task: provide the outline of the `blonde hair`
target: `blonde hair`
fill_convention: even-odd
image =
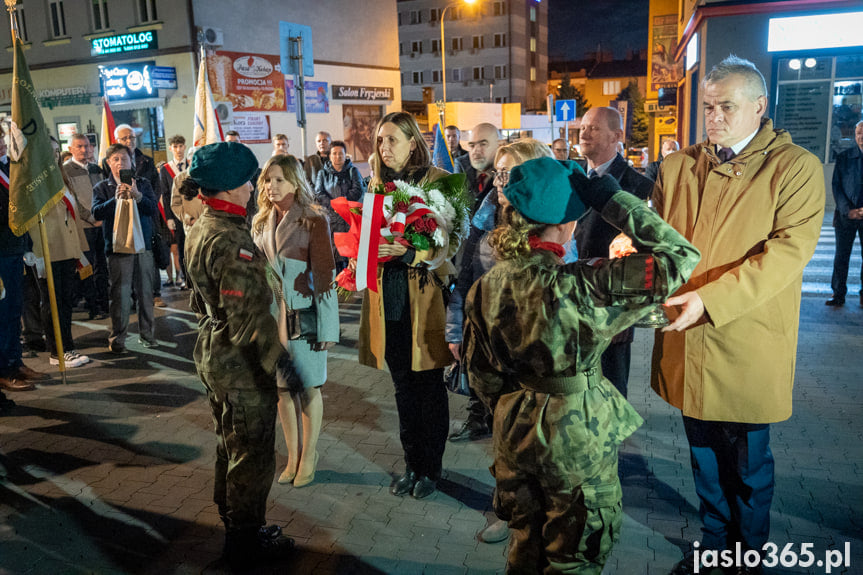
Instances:
[[[375,153],[369,157],[369,163],[373,176],[369,183],[369,189],[384,182],[380,179],[385,169],[379,151],[378,135],[383,125],[387,123],[391,123],[398,127],[409,141],[414,140],[416,147],[408,158],[404,171],[410,174],[419,168],[431,166],[431,153],[414,117],[406,112],[394,112],[382,117],[376,126],[373,134],[375,145]]]
[[[510,144],[500,146],[496,152],[494,160],[495,165],[504,154],[509,154],[516,162],[516,166],[530,160],[542,157],[554,157],[548,146],[538,140],[531,138],[522,138]]]
[[[489,236],[488,241],[499,259],[513,259],[529,255],[531,251],[528,237],[541,235],[549,225],[529,221],[510,205],[506,205],[501,213],[498,225]],[[530,160],[542,157],[553,157],[552,152],[547,145],[533,138],[523,138],[513,143],[500,147],[495,154],[495,165],[504,154],[512,157],[518,165]]]
[[[306,209],[316,211],[317,207],[314,203],[312,192],[305,177],[305,173],[297,158],[291,155],[278,154],[269,158],[262,169],[257,182],[258,194],[257,198],[258,212],[253,219],[252,228],[254,232],[261,233],[274,208],[274,204],[270,200],[265,186],[269,169],[273,166],[280,167],[286,180],[295,186],[295,202]]]

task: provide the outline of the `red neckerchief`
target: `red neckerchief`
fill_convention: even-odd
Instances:
[[[215,210],[226,212],[230,214],[246,217],[247,212],[245,208],[234,203],[223,200],[201,196],[198,196],[202,198],[202,202]]]
[[[528,238],[531,249],[535,251],[538,250],[545,250],[551,252],[560,258],[563,258],[565,254],[565,250],[562,245],[554,242],[546,242],[542,241],[536,236],[531,236]]]

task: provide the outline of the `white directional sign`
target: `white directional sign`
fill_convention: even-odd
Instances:
[[[555,121],[562,122],[568,122],[574,120],[576,116],[576,100],[558,100],[555,105]]]

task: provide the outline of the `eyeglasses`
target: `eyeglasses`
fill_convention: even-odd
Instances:
[[[501,185],[507,185],[508,181],[509,181],[510,171],[506,170],[502,170],[500,171],[496,170],[492,171],[493,177],[493,181],[499,181]]]

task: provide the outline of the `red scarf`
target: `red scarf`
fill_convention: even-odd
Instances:
[[[215,198],[210,198],[199,195],[203,203],[215,210],[220,211],[227,212],[227,213],[244,217],[246,216],[247,212],[245,208],[231,202]]]
[[[542,241],[536,236],[531,236],[528,238],[531,249],[535,251],[538,250],[545,250],[551,252],[560,258],[563,258],[565,254],[565,250],[562,245],[554,242],[546,242]]]

